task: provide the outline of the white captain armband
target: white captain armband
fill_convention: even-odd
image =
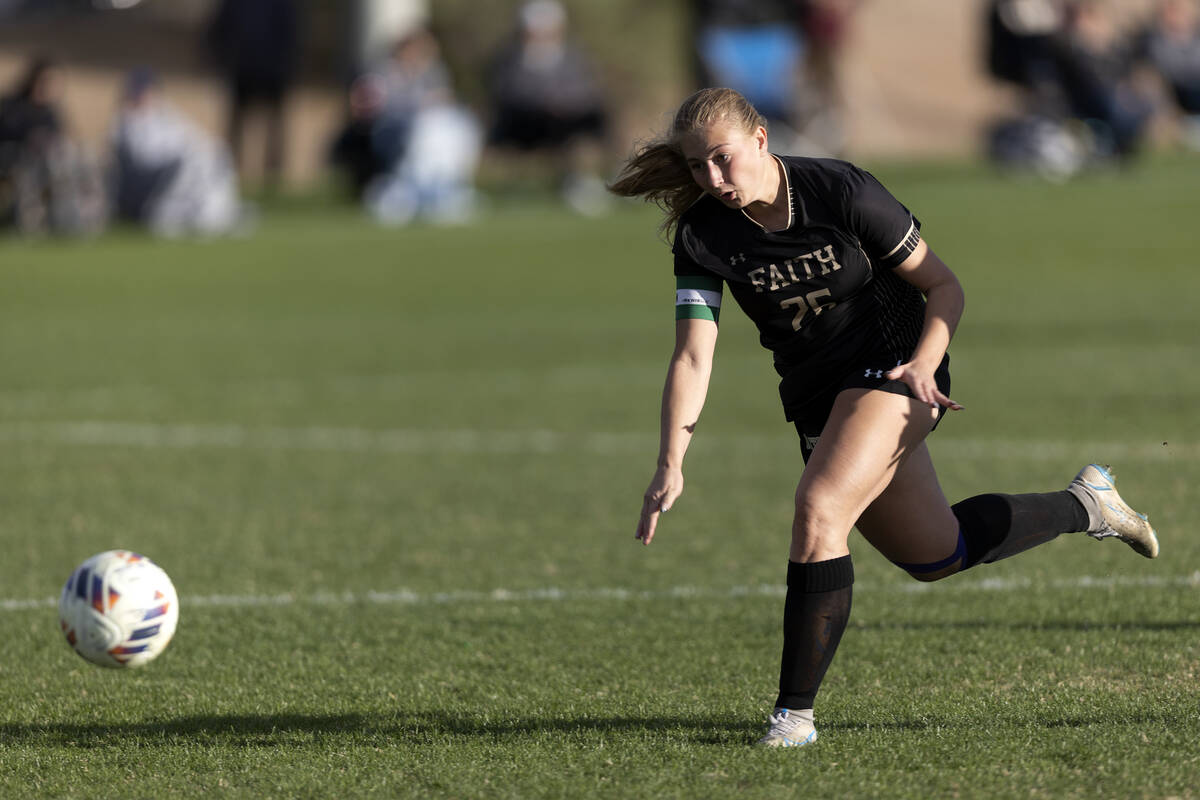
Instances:
[[[718,322],[722,297],[722,283],[720,279],[690,276],[678,276],[677,281],[675,309],[675,319],[706,319]]]

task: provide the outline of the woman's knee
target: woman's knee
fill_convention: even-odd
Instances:
[[[834,503],[820,499],[818,494],[797,490],[795,512],[792,530],[792,560],[801,561],[821,560],[846,554],[849,532],[853,523]]]

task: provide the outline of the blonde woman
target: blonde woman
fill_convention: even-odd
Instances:
[[[1008,557],[1071,531],[1121,539],[1146,558],[1156,557],[1159,547],[1151,525],[1120,499],[1108,468],[1089,464],[1061,491],[1038,494],[981,494],[950,506],[941,490],[925,440],[948,410],[962,409],[950,396],[948,346],[963,310],[964,298],[958,279],[921,238],[919,221],[868,173],[844,161],[781,156],[770,153],[765,121],[739,93],[728,89],[704,89],[682,103],[666,136],[639,149],[610,188],[615,194],[657,201],[666,213],[663,229],[672,234],[676,291],[676,339],[663,393],[659,461],[644,498],[635,537],[649,546],[661,519],[684,491],[682,463],[706,398],[725,286],[759,330],[761,343],[773,353],[784,411],[798,431],[805,466],[796,491],[784,609],[784,641],[778,695],[761,746],[803,746],[815,741],[814,699],[844,631],[850,613],[853,572],[847,538],[855,525],[876,550],[920,581],[939,580],[978,564]]]

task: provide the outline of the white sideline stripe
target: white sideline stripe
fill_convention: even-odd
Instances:
[[[438,452],[457,453],[552,453],[583,447],[592,451],[630,452],[644,449],[651,435],[619,434],[567,434],[545,430],[509,431],[401,429],[374,430],[355,428],[299,427],[292,428],[207,424],[165,424],[81,421],[73,422],[0,424],[0,441],[183,449],[206,448],[306,450],[350,452],[420,453]]]
[[[341,427],[249,427],[240,425],[90,421],[59,421],[55,422],[13,422],[0,424],[0,442],[26,442],[68,445],[138,447],[156,449],[196,449],[200,448],[395,453],[401,454],[434,453],[548,454],[575,451],[599,454],[652,454],[659,443],[656,433],[568,433],[546,430],[503,431],[473,430],[385,429],[381,430]],[[1200,442],[1120,441],[1075,442],[1046,440],[1013,441],[935,436],[929,440],[939,459],[1053,461],[1072,459],[1126,461],[1200,461]],[[789,429],[781,425],[778,434],[708,434],[697,438],[692,447],[716,447],[758,452],[770,447],[799,453],[795,437]]]
[[[674,599],[726,599],[757,596],[782,597],[787,591],[783,585],[762,584],[727,587],[680,586],[657,590],[634,590],[617,587],[603,587],[591,589],[568,589],[549,587],[521,590],[496,589],[488,592],[466,590],[426,593],[403,590],[332,593],[320,592],[309,595],[280,594],[274,595],[201,595],[181,598],[180,607],[267,607],[310,606],[333,607],[361,604],[410,606],[427,605],[482,605],[504,603],[594,601],[598,600],[627,601]],[[1085,576],[1047,581],[999,578],[946,584],[935,587],[930,583],[906,583],[890,585],[855,584],[855,592],[894,594],[996,592],[1000,593],[1028,591],[1133,588],[1177,588],[1200,589],[1200,570],[1189,575],[1132,577]],[[13,612],[57,607],[57,598],[0,600],[0,611]]]

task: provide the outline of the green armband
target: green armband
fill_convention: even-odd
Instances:
[[[675,320],[688,319],[706,319],[718,323],[722,297],[722,283],[721,279],[696,276],[677,276]]]

